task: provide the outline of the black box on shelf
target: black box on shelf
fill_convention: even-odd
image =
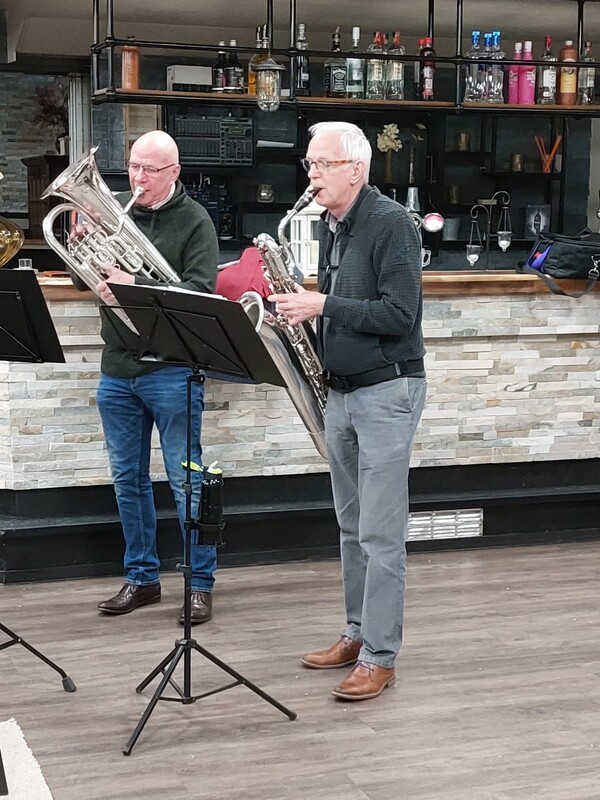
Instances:
[[[174,116],[173,121],[173,128],[171,132],[179,148],[181,165],[202,166],[252,166],[254,162],[254,150],[253,119],[210,116]]]

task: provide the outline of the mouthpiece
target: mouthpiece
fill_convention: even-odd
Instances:
[[[297,213],[309,205],[312,201],[314,197],[314,188],[311,186],[309,186],[297,201],[293,208],[293,212]]]

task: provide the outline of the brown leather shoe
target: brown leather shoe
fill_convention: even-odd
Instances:
[[[204,591],[191,591],[191,625],[206,623],[212,619],[212,593]],[[182,606],[179,619],[180,624],[184,624],[184,607]]]
[[[98,609],[105,613],[115,615],[126,614],[131,612],[141,606],[160,602],[161,598],[161,584],[141,585],[125,584],[115,596],[98,604]]]
[[[351,665],[357,661],[361,646],[361,643],[344,635],[330,648],[307,654],[301,658],[301,662],[304,666],[315,669],[328,669],[339,668]]]
[[[350,673],[332,692],[334,696],[347,700],[362,700],[377,697],[387,687],[392,685],[395,681],[395,669],[381,667],[377,665],[362,661],[358,661]]]

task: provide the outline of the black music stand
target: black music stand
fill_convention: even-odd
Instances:
[[[65,359],[49,312],[34,272],[30,270],[0,270],[0,361],[36,363],[49,362],[64,363]],[[73,692],[77,689],[71,678],[56,664],[10,629],[0,622],[0,630],[8,636],[9,640],[0,644],[0,650],[19,644],[60,674],[64,691]]]
[[[129,755],[159,699],[187,704],[240,685],[245,686],[293,720],[298,716],[197,642],[191,635],[191,543],[193,530],[200,531],[201,543],[216,546],[222,543],[220,526],[202,524],[192,516],[191,445],[191,429],[192,383],[205,381],[201,370],[219,373],[239,379],[285,386],[285,382],[241,305],[216,296],[170,287],[110,283],[111,290],[138,330],[143,341],[137,358],[141,361],[159,362],[175,366],[188,366],[193,370],[187,381],[186,409],[187,427],[186,481],[184,487],[186,498],[186,510],[183,563],[176,566],[184,574],[184,633],[169,653],[135,689],[139,694],[161,672],[163,677],[123,750],[124,755]],[[191,693],[191,651],[196,651],[234,678],[234,682],[198,695]],[[183,689],[171,678],[182,656],[184,680]],[[178,696],[162,696],[168,684],[172,686]]]

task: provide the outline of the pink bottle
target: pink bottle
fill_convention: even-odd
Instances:
[[[512,65],[509,67],[508,82],[508,104],[519,104],[519,85],[520,65]],[[514,51],[513,60],[522,60],[522,42],[516,42]]]
[[[523,65],[520,69],[518,83],[518,103],[522,105],[535,104],[536,67],[532,65],[528,66]],[[525,41],[524,46],[523,61],[531,61],[533,57],[532,52],[532,41]]]

